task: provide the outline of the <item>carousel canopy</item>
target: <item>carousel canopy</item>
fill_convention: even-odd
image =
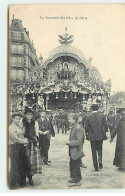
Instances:
[[[61,46],[59,46],[50,51],[48,57],[43,63],[44,66],[46,67],[47,64],[54,61],[57,58],[63,56],[69,56],[74,58],[78,60],[79,63],[83,63],[86,67],[89,67],[89,63],[90,64],[88,60],[84,58],[83,52],[70,45],[73,41],[73,35],[71,35],[67,34],[67,27],[66,30],[65,28],[66,32],[66,33],[62,35],[59,35],[59,43],[61,43]]]
[[[44,63],[43,63],[45,67],[48,63],[55,61],[54,60],[57,58],[63,56],[70,56],[78,60],[79,63],[82,63],[86,65],[86,67],[89,67],[89,61],[86,59],[85,59],[83,54],[82,51],[79,50],[74,47],[69,45],[70,44],[63,44],[60,46],[55,48],[49,52],[49,55],[47,59],[45,59]]]

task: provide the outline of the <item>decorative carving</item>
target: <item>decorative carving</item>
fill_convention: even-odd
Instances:
[[[65,29],[65,34],[61,35],[58,35],[60,39],[59,40],[60,43],[63,44],[70,44],[75,40],[71,39],[73,38],[73,35],[71,35],[67,34],[67,26]]]
[[[62,63],[64,64],[60,63],[57,65],[57,75],[59,79],[69,79],[69,80],[73,78],[74,78],[74,77],[76,73],[75,69],[73,72],[73,70],[69,70],[69,63],[67,62]]]

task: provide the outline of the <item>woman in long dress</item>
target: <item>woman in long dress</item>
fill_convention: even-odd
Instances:
[[[111,143],[117,134],[116,146],[115,153],[115,157],[113,162],[113,166],[114,164],[115,166],[120,168],[121,170],[125,170],[125,109],[124,107],[121,111],[121,117],[118,121],[116,125],[116,127],[114,131],[113,131],[111,135],[111,139],[110,141]]]
[[[33,180],[32,178],[34,174],[41,174],[42,172],[40,156],[37,147],[37,138],[38,134],[36,133],[35,126],[35,120],[33,119],[34,113],[34,111],[33,110],[29,108],[25,108],[25,113],[24,111],[25,117],[22,121],[25,129],[25,135],[24,135],[27,139],[28,140],[27,153],[26,169],[26,173],[29,180],[29,184],[32,186],[34,185]]]

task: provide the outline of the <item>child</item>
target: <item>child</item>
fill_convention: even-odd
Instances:
[[[68,142],[66,142],[66,145],[70,146],[69,147],[70,164],[70,174],[71,180],[67,181],[72,184],[70,186],[70,187],[75,186],[80,186],[80,180],[82,179],[81,174],[80,167],[81,159],[84,155],[83,150],[83,141],[84,135],[83,131],[81,127],[77,122],[78,118],[77,114],[73,113],[69,114],[68,118],[69,124],[70,122],[71,128],[70,137]]]

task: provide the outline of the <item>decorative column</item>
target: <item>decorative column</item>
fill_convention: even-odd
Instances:
[[[56,99],[58,99],[58,94],[56,94]]]
[[[45,108],[44,103],[44,101],[43,94],[39,94],[38,97],[38,105],[40,105],[44,111]]]
[[[65,93],[65,99],[67,99],[67,93]]]
[[[17,110],[19,110],[19,93],[17,93]]]
[[[24,108],[27,104],[26,101],[26,97],[24,95],[23,100],[23,106]]]
[[[92,103],[91,93],[90,95],[89,93],[89,97],[87,103],[87,109],[90,110]]]
[[[46,110],[48,110],[48,105],[49,95],[46,95]]]
[[[75,100],[77,97],[75,92],[74,97]]]
[[[85,95],[83,95],[83,111],[86,107],[86,104]]]

